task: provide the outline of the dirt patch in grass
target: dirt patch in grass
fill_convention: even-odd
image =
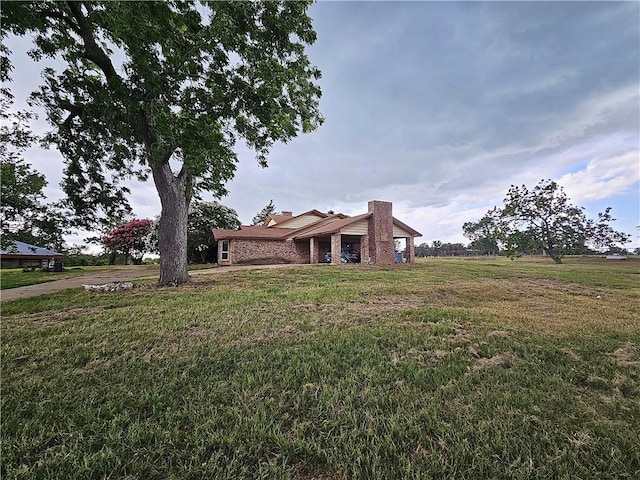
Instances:
[[[616,364],[620,366],[629,367],[640,368],[640,355],[634,344],[628,344],[623,347],[616,349],[613,353],[615,360]]]
[[[507,368],[517,364],[523,360],[515,353],[510,351],[497,354],[490,358],[478,358],[475,365],[474,365],[473,369],[484,369],[500,367]]]
[[[92,308],[82,307],[71,308],[58,310],[52,310],[26,315],[25,314],[24,321],[40,325],[48,325],[66,322],[72,320],[77,320],[78,317],[85,317],[101,313],[108,307],[96,307]]]
[[[335,474],[326,466],[316,465],[305,462],[295,464],[291,471],[291,478],[294,480],[332,480],[342,478]]]
[[[513,336],[514,335],[510,332],[505,331],[501,330],[494,330],[496,331],[489,332],[488,335],[489,337],[504,338],[509,338]]]

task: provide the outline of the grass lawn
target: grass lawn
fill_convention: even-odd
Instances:
[[[96,267],[80,267],[82,270],[74,270],[66,269],[62,272],[45,272],[40,270],[24,272],[22,268],[16,269],[0,269],[0,290],[8,289],[48,282],[76,275],[87,273],[87,269]]]
[[[48,282],[80,275],[117,269],[133,269],[137,268],[144,269],[154,268],[159,271],[159,265],[152,265],[130,266],[119,265],[115,266],[96,266],[66,267],[63,272],[45,272],[38,270],[31,272],[24,272],[23,269],[0,269],[0,290],[8,289]],[[188,266],[189,271],[215,268],[214,264],[193,264]]]
[[[66,267],[63,272],[47,272],[39,269],[32,272],[24,272],[22,268],[14,269],[0,269],[0,290],[8,289],[48,282],[96,272],[111,270],[115,268],[132,268],[134,267],[96,266],[84,266],[80,267]]]
[[[546,260],[523,258],[514,261],[499,259],[434,259],[396,267],[330,266],[263,269],[196,277],[191,284],[178,288],[160,288],[150,281],[131,291],[100,294],[78,290],[2,303],[2,478],[280,479],[517,478],[640,479],[640,262],[569,258],[561,266]]]

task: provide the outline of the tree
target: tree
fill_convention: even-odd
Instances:
[[[270,214],[274,214],[276,210],[276,207],[272,199],[271,199],[267,205],[259,212],[253,217],[251,225],[255,226],[259,225],[263,225],[267,218]]]
[[[441,247],[442,251],[445,256],[464,256],[467,252],[467,247],[461,243],[444,243]]]
[[[21,159],[15,160],[4,157],[0,159],[1,181],[0,219],[3,247],[16,240],[56,250],[62,250],[64,245],[63,235],[66,223],[61,210],[54,205],[42,203],[44,198],[43,189],[47,183],[44,177]]]
[[[190,208],[188,219],[188,237],[187,241],[188,249],[188,258],[189,262],[198,262],[205,263],[208,252],[211,246],[212,234],[212,229],[216,228],[221,229],[237,229],[241,225],[236,211],[216,202],[193,202]]]
[[[460,243],[444,243],[436,239],[430,247],[428,243],[423,243],[419,245],[415,246],[415,255],[419,257],[436,256],[463,256],[468,254],[469,252],[466,246]]]
[[[315,42],[316,35],[306,11],[311,2],[201,2],[71,2],[7,2],[2,5],[3,32],[34,35],[33,58],[48,56],[67,63],[61,73],[47,67],[44,72],[44,84],[32,97],[44,106],[53,129],[47,139],[58,147],[66,161],[63,184],[73,207],[87,218],[95,215],[97,206],[113,205],[123,201],[127,194],[120,181],[134,176],[142,180],[152,176],[162,207],[158,234],[161,286],[187,282],[187,223],[189,203],[196,192],[207,189],[219,197],[225,193],[225,183],[233,177],[238,159],[233,147],[240,138],[256,153],[259,164],[266,167],[269,148],[277,141],[286,142],[302,132],[311,132],[323,122],[318,109],[320,90],[315,81],[321,77],[318,69],[309,63],[304,47]]]
[[[498,255],[499,249],[494,230],[495,220],[494,216],[497,211],[491,210],[477,222],[466,222],[463,226],[464,235],[471,240],[469,248],[480,252],[486,255]]]
[[[138,265],[142,263],[143,256],[146,250],[147,238],[152,231],[151,221],[146,219],[136,219],[115,228],[102,238],[102,243],[107,251],[112,252],[110,264],[115,263],[115,257],[114,252],[124,255],[125,259],[126,264],[130,257],[134,265]]]
[[[1,239],[3,248],[15,240],[58,250],[62,249],[64,242],[62,236],[65,230],[66,223],[59,206],[44,203],[45,196],[43,190],[47,183],[45,177],[24,160],[23,154],[37,139],[29,127],[29,121],[36,116],[31,112],[12,110],[13,97],[10,91],[4,86],[0,88],[0,198],[0,221]],[[0,81],[4,83],[10,80],[8,64],[3,62],[0,72]],[[0,51],[5,52],[6,48],[2,46]]]
[[[596,221],[587,218],[582,207],[573,206],[561,186],[550,180],[543,180],[531,191],[525,186],[511,186],[504,201],[503,209],[493,208],[476,224],[466,224],[465,232],[479,231],[488,238],[494,238],[503,244],[507,255],[513,256],[519,252],[533,252],[541,250],[557,263],[562,263],[563,254],[585,251],[588,243],[598,247],[610,247],[618,243],[624,243],[629,240],[629,235],[613,230],[608,223],[614,220],[608,207],[603,213],[599,213]],[[482,222],[482,228],[474,229]]]

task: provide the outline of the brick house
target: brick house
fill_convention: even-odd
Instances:
[[[348,262],[359,262],[383,265],[389,265],[398,260],[394,251],[396,239],[405,239],[406,245],[403,261],[415,262],[414,239],[423,235],[392,216],[392,203],[370,200],[367,213],[351,217],[341,214],[331,214],[313,210],[295,216],[290,212],[283,212],[278,215],[269,215],[262,226],[243,226],[237,230],[213,229],[212,234],[217,244],[217,260],[219,265],[282,263],[314,263],[329,262],[333,264]]]

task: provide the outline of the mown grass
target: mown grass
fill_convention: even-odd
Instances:
[[[102,272],[119,268],[131,268],[133,267],[95,266],[84,266],[80,267],[67,267],[61,272],[50,272],[39,270],[25,272],[23,269],[0,269],[0,290],[10,289],[20,287],[58,280],[96,272]]]
[[[8,289],[48,282],[91,273],[125,269],[132,270],[139,269],[150,270],[159,270],[159,264],[135,266],[130,265],[126,266],[122,265],[98,266],[66,267],[63,272],[48,272],[40,270],[25,272],[21,269],[0,269],[0,290]],[[190,271],[214,268],[213,264],[193,264],[188,267]]]
[[[0,269],[0,290],[8,289],[48,282],[68,277],[88,273],[85,269],[91,267],[82,267],[82,269],[74,270],[68,270],[61,272],[47,272],[40,270],[26,272],[21,269]]]
[[[185,288],[159,288],[147,282],[132,291],[98,294],[75,290],[48,296],[2,303],[2,478],[362,478],[638,478],[640,472],[640,295],[638,263],[566,258],[564,265],[535,261],[430,259],[415,265],[389,268],[321,266],[255,270],[197,277]]]

